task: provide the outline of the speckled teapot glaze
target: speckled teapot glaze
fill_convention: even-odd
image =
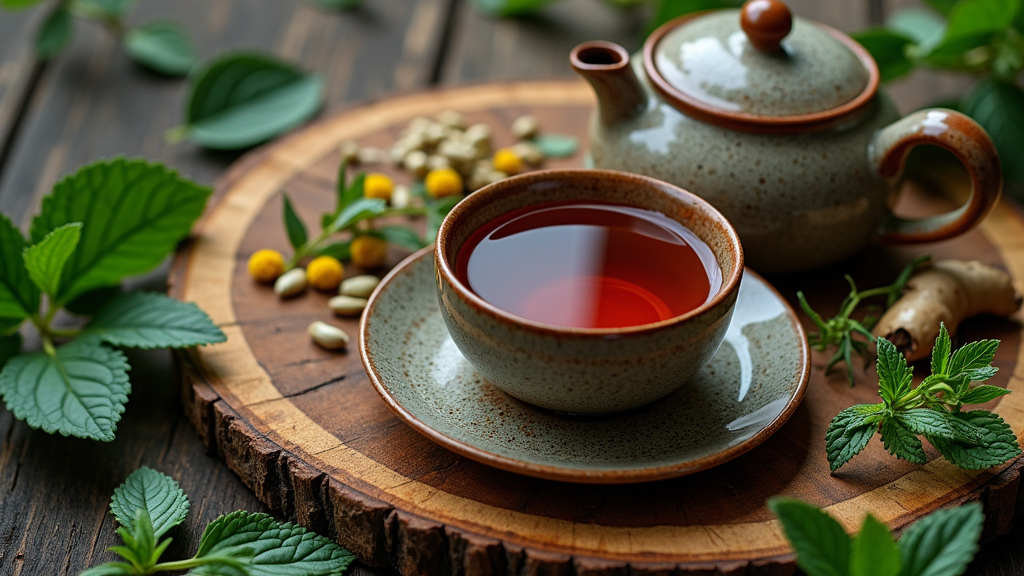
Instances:
[[[879,68],[864,48],[837,30],[792,15],[779,0],[749,0],[741,10],[723,10],[685,16],[663,25],[647,39],[641,57],[633,58],[620,46],[606,42],[587,42],[575,48],[569,58],[575,70],[593,85],[599,104],[591,124],[590,154],[595,167],[635,172],[676,184],[708,200],[728,218],[740,234],[748,265],[761,272],[772,273],[812,269],[849,257],[874,240],[884,243],[924,243],[950,238],[968,231],[990,211],[1002,191],[1002,178],[997,151],[985,131],[969,117],[949,109],[920,110],[901,119],[888,97],[878,88]],[[972,194],[965,205],[949,213],[919,220],[903,219],[891,213],[906,156],[919,143],[945,147],[962,161],[973,179]]]

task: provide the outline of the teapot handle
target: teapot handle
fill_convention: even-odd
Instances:
[[[981,126],[964,114],[946,109],[929,109],[915,112],[882,129],[875,135],[869,150],[869,160],[882,177],[893,182],[901,176],[907,156],[912,148],[921,144],[933,144],[949,150],[964,164],[972,181],[971,196],[964,205],[948,213],[921,219],[905,219],[891,214],[882,224],[879,238],[880,242],[890,244],[908,244],[933,242],[954,237],[969,231],[989,213],[1001,195],[1003,181],[999,157],[993,142]]]

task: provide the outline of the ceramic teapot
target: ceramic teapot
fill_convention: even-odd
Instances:
[[[626,49],[608,42],[588,42],[575,47],[570,57],[573,68],[593,86],[599,103],[591,124],[590,154],[595,167],[635,172],[671,182],[708,200],[732,222],[741,237],[748,264],[757,271],[772,273],[811,269],[844,259],[871,243],[922,243],[945,239],[967,232],[989,212],[1001,194],[1002,178],[997,150],[984,130],[967,116],[948,109],[922,110],[900,119],[891,101],[879,87],[879,68],[865,48],[837,30],[793,15],[779,0],[749,0],[741,10],[721,10],[685,16],[665,24],[649,36],[640,55],[631,59]],[[965,205],[947,214],[911,221],[891,213],[904,163],[910,149],[922,143],[946,147],[965,165],[972,179],[972,193]]]

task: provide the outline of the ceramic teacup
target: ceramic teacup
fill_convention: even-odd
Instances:
[[[435,244],[436,282],[441,312],[452,339],[471,364],[494,385],[520,400],[555,411],[583,414],[611,413],[646,405],[678,389],[714,356],[727,332],[738,293],[743,270],[743,255],[739,237],[728,221],[711,204],[680,188],[649,177],[608,170],[565,169],[537,171],[499,181],[473,193],[454,208],[441,224]],[[577,328],[551,325],[529,320],[495,307],[471,291],[456,275],[456,262],[460,249],[475,230],[509,211],[544,203],[569,200],[606,202],[657,211],[684,225],[710,248],[722,272],[721,289],[695,310],[659,322],[619,328]]]

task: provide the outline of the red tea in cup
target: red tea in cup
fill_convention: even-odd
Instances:
[[[460,281],[488,303],[526,319],[553,325],[583,328],[615,328],[655,323],[685,314],[707,302],[722,286],[722,272],[710,248],[680,223],[659,212],[617,204],[583,201],[562,201],[529,206],[502,215],[473,232],[460,249],[456,261],[456,274]]]

